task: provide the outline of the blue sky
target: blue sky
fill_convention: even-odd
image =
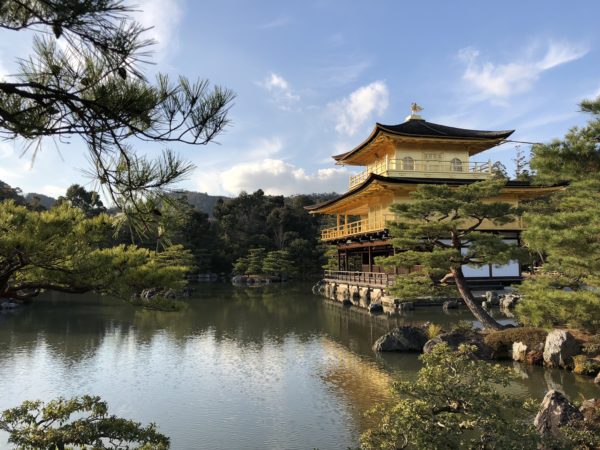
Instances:
[[[600,95],[600,29],[597,25],[600,3],[596,1],[565,2],[561,1],[432,1],[428,2],[315,0],[299,2],[223,0],[208,2],[187,0],[140,0],[139,21],[154,28],[147,34],[160,42],[154,47],[156,65],[146,69],[150,76],[154,70],[196,78],[207,78],[236,92],[237,98],[231,112],[232,124],[216,143],[201,147],[175,146],[175,150],[198,167],[180,187],[215,194],[236,195],[241,190],[288,194],[345,190],[351,168],[335,166],[330,156],[351,149],[368,135],[375,122],[390,124],[402,122],[414,100],[424,107],[422,114],[427,120],[453,126],[483,129],[515,129],[514,140],[541,142],[560,137],[572,126],[585,124],[587,117],[578,111],[578,101]],[[0,179],[25,190],[57,196],[75,181],[96,188],[83,173],[87,165],[84,146],[75,138],[70,144],[58,146],[48,140],[32,165],[30,153],[20,157],[22,145],[0,142]],[[11,73],[15,58],[28,52],[30,35],[4,31],[0,35],[0,77]],[[511,169],[516,148],[507,143],[475,158],[500,160]],[[136,143],[139,152],[154,151],[145,144]]]

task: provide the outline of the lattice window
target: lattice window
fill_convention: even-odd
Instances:
[[[454,172],[462,172],[463,170],[463,164],[461,160],[457,158],[455,158],[451,160],[451,170]]]
[[[407,156],[402,159],[402,169],[406,171],[414,171],[415,169],[414,165],[414,161],[412,157],[408,156]]]

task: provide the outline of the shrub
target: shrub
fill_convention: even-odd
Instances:
[[[592,355],[594,355],[600,353],[600,334],[596,334],[596,335],[591,336],[588,341],[583,345],[583,349],[585,353]]]
[[[452,331],[454,332],[463,333],[470,332],[474,330],[474,327],[472,322],[465,320],[461,320],[452,327]]]
[[[428,339],[432,339],[438,336],[443,333],[443,329],[440,325],[431,323],[432,324],[429,324],[426,330],[426,332]]]
[[[574,366],[573,372],[577,374],[587,375],[591,376],[595,376],[600,370],[600,361],[593,359],[588,358],[586,355],[578,355],[573,358]]]
[[[518,327],[492,332],[486,335],[483,341],[491,347],[495,358],[510,358],[513,342],[521,342],[525,344],[529,351],[537,349],[540,344],[544,344],[547,334],[545,330],[538,328],[522,327]]]

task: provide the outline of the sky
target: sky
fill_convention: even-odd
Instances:
[[[206,1],[180,0],[138,0],[137,20],[151,28],[146,34],[158,42],[153,48],[155,64],[144,69],[149,78],[158,72],[204,79],[233,90],[237,95],[230,113],[231,125],[214,142],[204,146],[173,145],[172,149],[196,165],[194,173],[177,188],[231,196],[261,188],[268,194],[292,194],[348,190],[348,177],[357,168],[336,166],[330,156],[352,149],[368,136],[375,123],[392,124],[403,123],[413,101],[425,108],[421,114],[428,121],[458,127],[491,130],[516,129],[511,139],[530,142],[546,142],[563,136],[571,127],[585,124],[589,117],[577,110],[580,100],[600,96],[600,3],[594,0],[570,2],[548,0],[540,1],[390,1],[306,0],[301,2],[232,0]],[[46,140],[34,160],[22,142],[0,142],[0,179],[25,191],[59,196],[74,182],[94,189],[97,185],[84,174],[88,165],[85,146],[76,138],[65,144]],[[0,79],[14,72],[16,58],[28,55],[32,37],[26,33],[2,31],[0,35]],[[475,160],[499,160],[513,171],[516,146],[508,143],[476,156]],[[157,151],[139,141],[133,145],[139,153]]]

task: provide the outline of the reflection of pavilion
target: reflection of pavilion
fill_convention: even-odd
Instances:
[[[353,416],[360,429],[364,429],[368,422],[363,415],[377,403],[383,402],[389,399],[391,376],[378,366],[374,361],[370,361],[351,352],[343,345],[324,337],[320,342],[326,355],[325,367],[321,376],[326,383],[334,387],[335,391],[342,395],[348,402]]]

